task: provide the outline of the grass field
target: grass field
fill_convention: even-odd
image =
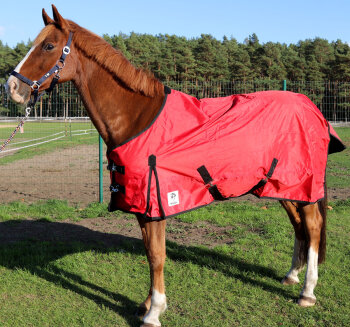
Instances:
[[[336,131],[341,139],[346,144],[347,148],[346,150],[340,153],[333,154],[328,157],[327,182],[329,187],[342,188],[350,188],[350,128],[346,127],[342,128],[336,128]]]
[[[169,236],[177,236],[182,242],[168,241],[165,277],[169,309],[161,318],[163,326],[312,326],[350,326],[350,199],[329,203],[333,210],[328,210],[328,249],[326,263],[319,267],[319,281],[315,291],[318,301],[314,308],[300,309],[296,303],[304,279],[302,275],[301,284],[287,287],[279,283],[290,266],[293,242],[293,232],[287,216],[277,203],[224,202],[169,219],[167,230]],[[18,202],[0,206],[0,231],[7,230],[7,237],[26,234],[30,229],[47,236],[47,240],[32,236],[20,241],[0,241],[0,326],[140,326],[140,320],[134,316],[137,307],[145,298],[149,285],[149,269],[141,240],[121,234],[115,244],[106,246],[99,241],[91,242],[92,239],[112,238],[114,233],[89,229],[78,223],[88,221],[93,225],[96,217],[105,217],[111,221],[124,221],[122,229],[137,229],[135,219],[129,215],[107,212],[106,204],[92,204],[88,207],[70,206],[61,201],[52,200],[30,204]],[[329,184],[340,189],[349,188],[349,149],[341,153],[330,156],[328,175]],[[187,229],[200,227],[204,225],[210,232],[195,244],[185,236]],[[346,143],[350,145],[350,129],[338,128],[337,132]],[[77,238],[64,242],[59,240],[59,236],[74,231]],[[222,241],[219,246],[208,246],[208,240],[216,239]],[[68,141],[64,146],[74,146],[73,141]],[[225,228],[223,233],[216,232],[221,227]],[[24,220],[27,226],[19,230]],[[45,151],[52,151],[51,144]],[[89,235],[90,242],[83,241]],[[179,220],[183,224],[175,225]]]
[[[174,242],[167,242],[167,261],[165,272],[169,309],[162,318],[163,326],[349,326],[350,322],[350,277],[349,273],[350,265],[350,200],[331,204],[335,208],[329,212],[327,262],[320,267],[318,285],[315,291],[319,301],[314,308],[301,309],[295,303],[302,286],[281,286],[280,281],[289,268],[292,253],[293,233],[286,216],[277,204],[268,206],[267,210],[258,205],[231,202],[211,206],[175,218],[193,224],[205,220],[214,229],[218,226],[228,226],[227,235],[232,241],[226,244],[212,248],[201,245],[180,245]],[[139,326],[139,321],[134,315],[137,305],[142,302],[147,291],[149,280],[149,272],[141,241],[123,236],[119,245],[107,248],[99,244],[88,244],[80,242],[51,242],[32,239],[11,244],[3,244],[0,249],[0,326]],[[78,220],[99,216],[104,213],[105,206],[96,204],[84,209],[70,207],[63,202],[53,201],[51,203],[23,204],[11,204],[3,207],[0,216],[4,224],[16,227],[20,220],[29,218],[45,220],[60,233],[64,219],[64,228],[75,228],[66,217]],[[168,233],[181,233],[185,230],[172,229],[169,221]],[[121,215],[107,214],[112,219],[118,219]],[[81,227],[81,235],[88,231]],[[13,215],[12,221],[8,215]]]
[[[83,144],[98,144],[98,135],[94,127],[90,121],[84,122],[75,122],[69,123],[69,121],[53,122],[43,121],[41,122],[27,122],[24,126],[24,133],[18,132],[13,140],[9,144],[6,149],[16,148],[41,142],[56,138],[57,137],[63,137],[58,140],[51,141],[37,146],[30,147],[17,151],[12,155],[1,158],[0,165],[3,165],[18,160],[31,158],[38,155],[64,148],[77,146]],[[12,122],[10,123],[0,123],[0,139],[2,142],[7,139],[14,129],[17,124]],[[74,135],[85,133],[77,137]]]

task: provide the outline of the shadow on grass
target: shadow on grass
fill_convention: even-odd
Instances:
[[[117,293],[112,293],[94,284],[84,280],[78,275],[53,266],[46,268],[49,263],[67,255],[91,250],[101,253],[111,253],[121,249],[132,254],[144,254],[144,249],[141,240],[116,234],[112,234],[95,231],[74,224],[25,220],[27,221],[14,221],[0,223],[0,265],[12,269],[24,269],[50,282],[72,291],[112,310],[121,316],[132,326],[139,326],[140,321],[135,315],[138,304],[121,294]],[[187,246],[167,241],[167,257],[176,261],[190,262],[197,265],[219,271],[228,276],[288,299],[292,298],[292,293],[281,286],[275,286],[270,283],[255,279],[248,276],[254,274],[274,280],[280,280],[281,276],[277,275],[273,269],[255,264],[248,263],[234,257],[220,253],[214,250],[193,246]],[[97,291],[105,295],[109,300],[93,293]],[[148,290],[144,290],[146,295]]]

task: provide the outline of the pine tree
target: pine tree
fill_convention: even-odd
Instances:
[[[284,46],[282,52],[282,60],[287,73],[286,78],[293,81],[302,80],[306,79],[305,78],[305,67],[306,65],[305,58],[301,57],[298,52],[295,45],[291,45],[289,46]]]
[[[287,72],[283,63],[282,56],[282,44],[269,42],[263,45],[264,55],[261,62],[265,65],[265,76],[271,79],[285,79],[287,75]]]
[[[196,72],[200,79],[208,80],[209,78],[216,79],[228,79],[229,75],[228,63],[227,56],[225,49],[219,41],[215,39],[210,35],[202,34],[198,41],[197,47],[194,49],[194,53],[197,65]]]
[[[108,34],[104,34],[103,37],[107,42],[111,44],[114,48],[122,52],[125,57],[129,60],[131,59],[131,56],[127,49],[125,42],[125,41],[128,37],[126,34],[120,33],[117,35],[109,36]]]
[[[248,51],[238,43],[236,39],[232,38],[229,40],[225,37],[223,41],[223,45],[225,48],[227,53],[229,74],[229,79],[245,81],[251,79],[252,75],[252,66],[250,61],[250,57]]]

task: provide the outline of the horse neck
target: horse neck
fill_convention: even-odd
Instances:
[[[139,92],[133,91],[120,80],[103,68],[97,63],[83,55],[80,55],[80,67],[78,67],[77,76],[73,81],[81,97],[85,107],[94,125],[100,134],[109,149],[113,148],[142,131],[149,125],[157,114],[161,106],[164,99],[164,88],[159,81],[159,89],[153,97],[146,96]]]

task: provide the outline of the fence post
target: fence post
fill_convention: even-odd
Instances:
[[[99,203],[103,203],[103,152],[103,143],[102,138],[99,134]]]
[[[283,80],[283,91],[286,91],[287,89],[287,81],[285,80]]]

